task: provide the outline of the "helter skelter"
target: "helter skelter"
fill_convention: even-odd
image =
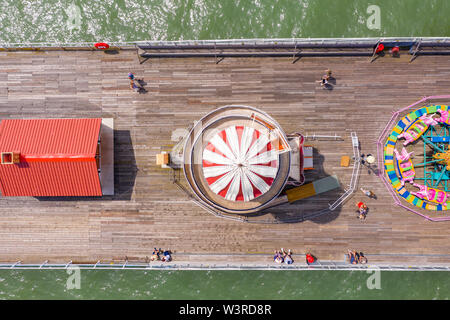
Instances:
[[[183,159],[183,167],[185,176],[194,194],[205,204],[211,208],[227,213],[245,214],[258,212],[270,206],[283,190],[288,181],[300,187],[305,181],[304,170],[312,167],[312,147],[304,147],[304,138],[301,134],[297,133],[288,137],[278,123],[271,117],[265,113],[253,107],[232,105],[219,108],[209,113],[194,125],[185,141]],[[331,184],[329,180],[316,183],[316,191],[310,192],[315,186],[299,191],[297,198],[307,197],[336,188],[340,185],[335,178]]]

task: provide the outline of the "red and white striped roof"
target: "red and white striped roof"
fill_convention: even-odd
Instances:
[[[203,152],[203,174],[210,188],[214,193],[219,195],[228,200],[235,201],[249,201],[267,192],[273,183],[278,171],[278,153],[272,145],[270,141],[268,133],[263,133],[251,127],[243,126],[231,126],[214,135],[205,148]]]

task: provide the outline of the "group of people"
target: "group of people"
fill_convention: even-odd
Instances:
[[[374,162],[375,161],[375,157],[371,154],[370,153],[368,154],[361,154],[360,157],[361,163],[362,165],[366,165],[366,163],[368,167],[372,167],[371,166]]]
[[[130,81],[130,89],[139,93],[145,93],[146,91],[146,90],[143,85],[144,82],[143,79],[139,79],[135,78],[135,76],[131,71],[128,75],[128,77]]]
[[[286,252],[282,247],[281,250],[275,250],[275,254],[273,258],[274,262],[280,264],[284,263],[287,264],[293,264],[292,253],[290,249]],[[366,264],[369,260],[364,256],[363,252],[358,252],[355,250],[348,250],[347,256],[350,264]],[[308,251],[305,256],[306,258],[306,263],[309,265],[316,263],[317,258]]]
[[[292,252],[290,249],[286,252],[282,247],[281,250],[275,250],[275,254],[273,258],[274,262],[277,263],[281,264],[283,263],[288,264],[292,264],[294,261],[292,257]],[[315,263],[318,259],[310,253],[308,253],[310,252],[306,253],[306,263],[309,265]]]
[[[292,258],[292,253],[290,249],[286,252],[282,247],[281,250],[275,250],[274,261],[275,262],[280,264],[283,263],[287,264],[291,264],[294,262]]]
[[[358,208],[358,217],[360,220],[364,220],[366,217],[368,210],[368,208],[366,204],[360,201],[361,202],[357,202],[356,205]]]
[[[364,256],[363,252],[358,252],[354,250],[348,250],[348,254],[347,255],[350,263],[352,264],[356,264],[361,263],[359,264],[364,264],[368,262],[367,258]]]
[[[366,204],[365,203],[361,201],[357,201],[356,204],[356,205],[358,209],[358,218],[361,220],[365,220],[366,216],[368,212],[368,208]],[[365,189],[361,187],[360,189],[367,197],[372,198],[376,198],[375,194],[371,190]]]
[[[150,260],[153,261],[157,261],[170,262],[172,259],[170,250],[162,250],[161,248],[157,249],[155,247]]]

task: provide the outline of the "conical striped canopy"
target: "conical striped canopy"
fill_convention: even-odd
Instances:
[[[268,133],[263,133],[251,127],[243,126],[231,126],[213,136],[203,151],[203,174],[210,188],[214,193],[219,195],[228,200],[235,201],[249,201],[267,192],[270,188],[278,172],[278,154],[271,144]]]

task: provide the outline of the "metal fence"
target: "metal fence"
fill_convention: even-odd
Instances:
[[[72,264],[72,262],[56,264],[50,264],[46,261],[41,264],[22,264],[20,261],[15,263],[0,263],[0,270],[65,270],[71,268],[76,268],[90,270],[200,270],[293,270],[302,270],[306,271],[317,270],[364,271],[374,270],[387,271],[450,271],[450,266],[444,265],[425,265],[421,266],[407,265],[387,265],[381,264],[353,265],[342,262],[324,261],[311,265],[301,264],[285,265],[263,264],[258,265],[234,264],[191,264],[187,263],[179,264],[171,262],[167,263],[130,263],[126,261],[121,263],[102,263],[98,262],[94,264]]]
[[[345,203],[355,191],[357,188],[361,162],[359,148],[359,141],[356,132],[351,132],[351,136],[354,162],[350,182],[344,193],[337,199],[333,203],[329,203],[327,208],[314,212],[303,213],[301,217],[296,217],[289,219],[284,218],[283,220],[272,219],[258,220],[253,219],[249,216],[230,215],[224,214],[205,205],[190,193],[175,177],[175,172],[170,173],[171,181],[179,187],[191,200],[193,202],[208,212],[217,217],[242,222],[260,224],[269,224],[292,223],[303,222],[303,221],[312,219],[333,211]]]
[[[351,179],[350,182],[349,187],[341,197],[337,199],[334,203],[330,205],[330,210],[333,210],[344,203],[351,195],[356,189],[359,176],[361,162],[359,148],[359,141],[357,136],[355,132],[351,132],[352,144],[354,164],[353,166]]]
[[[450,37],[387,37],[385,38],[303,38],[257,39],[245,39],[189,40],[179,40],[175,41],[157,40],[118,42],[117,41],[107,42],[112,48],[127,49],[133,49],[139,47],[158,47],[167,46],[175,48],[179,48],[185,46],[203,46],[240,45],[267,45],[271,46],[284,45],[292,46],[299,49],[303,46],[316,47],[342,47],[351,46],[370,47],[375,46],[379,43],[384,42],[393,44],[397,43],[401,44],[408,43],[421,47],[438,46],[450,47]],[[21,43],[7,42],[0,42],[0,49],[7,50],[21,49],[26,50],[55,50],[78,49],[76,48],[96,50],[94,46],[95,42],[25,42]]]

